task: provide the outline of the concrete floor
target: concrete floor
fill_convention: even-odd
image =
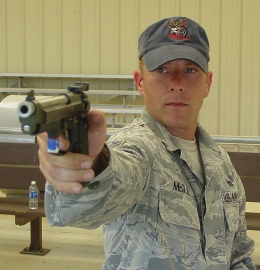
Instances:
[[[101,228],[90,231],[68,227],[64,228],[50,227],[45,218],[43,220],[43,248],[47,248],[51,249],[49,253],[44,256],[36,256],[19,254],[21,250],[28,246],[30,237],[30,225],[28,224],[20,227],[14,224],[14,216],[0,215],[0,229],[1,233],[0,242],[0,269],[11,270],[19,269],[20,270],[29,270],[33,269],[42,270],[62,270],[66,269],[89,270],[100,270],[104,259],[103,244],[101,232]],[[256,243],[256,248],[253,256],[255,263],[260,264],[260,231],[249,231],[248,233],[250,237],[254,239]],[[253,211],[255,207],[254,205],[250,207]]]
[[[0,244],[0,269],[11,270],[19,269],[20,270],[29,270],[33,269],[42,270],[62,270],[66,269],[89,270],[96,270],[101,269],[102,263],[104,259],[103,242],[101,232],[101,228],[90,231],[74,228],[64,228],[50,227],[45,218],[43,218],[43,248],[47,248],[51,251],[43,256],[28,255],[20,254],[20,251],[29,246],[30,236],[30,225],[28,224],[20,227],[14,224],[14,216],[0,215],[0,229],[1,233]]]

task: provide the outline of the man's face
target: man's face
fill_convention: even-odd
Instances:
[[[203,103],[204,98],[208,96],[212,80],[212,72],[205,73],[192,61],[180,59],[178,60],[171,61],[161,66],[154,71],[148,72],[144,63],[142,71],[135,71],[134,76],[140,95],[144,96],[146,107],[150,115],[158,122],[167,128],[173,135],[189,140],[193,140],[198,118],[199,111]]]

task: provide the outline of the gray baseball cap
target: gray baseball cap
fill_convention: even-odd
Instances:
[[[170,61],[178,59],[186,59],[195,62],[204,72],[208,72],[208,63],[210,59],[209,54],[209,42],[205,30],[197,23],[189,18],[181,17],[174,17],[161,20],[151,25],[145,29],[139,38],[138,42],[139,56],[139,60],[144,57],[147,70],[149,71],[153,71],[160,66]]]

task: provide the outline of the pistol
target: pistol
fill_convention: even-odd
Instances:
[[[48,152],[54,154],[61,155],[65,153],[65,152],[59,150],[58,141],[58,137],[60,133],[64,133],[68,138],[70,142],[70,146],[69,151],[76,153],[81,153],[88,154],[88,136],[87,113],[90,109],[90,103],[86,93],[89,88],[89,83],[84,83],[80,85],[72,86],[67,87],[67,92],[61,93],[58,96],[48,97],[36,100],[34,94],[34,90],[29,91],[25,100],[19,104],[17,108],[22,131],[26,134],[31,135],[36,135],[43,132],[47,132],[48,136]]]

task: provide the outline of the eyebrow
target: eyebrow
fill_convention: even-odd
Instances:
[[[175,59],[177,60],[173,60],[160,65],[161,66],[158,66],[155,70],[161,67],[166,67],[166,68],[170,66],[171,66],[170,62],[178,60],[184,60],[185,62],[184,68],[186,66],[195,66],[200,68],[199,65],[192,61],[187,59]]]

